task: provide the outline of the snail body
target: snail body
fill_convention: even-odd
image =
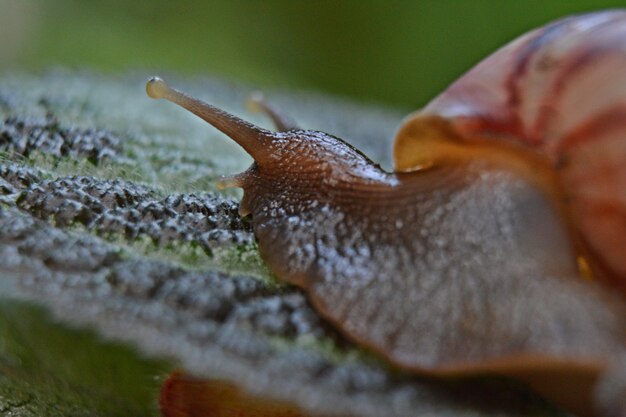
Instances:
[[[262,129],[170,88],[160,78],[148,81],[148,95],[179,103],[231,137],[253,157],[255,162],[245,173],[225,178],[220,185],[244,188],[240,214],[250,215],[263,259],[279,278],[303,288],[317,311],[351,339],[376,352],[400,368],[424,374],[440,376],[495,372],[521,378],[549,397],[582,414],[590,414],[594,382],[626,348],[626,303],[623,296],[607,290],[599,281],[623,291],[626,280],[626,195],[626,114],[621,110],[626,104],[626,14],[614,11],[567,18],[524,35],[479,64],[421,111],[405,119],[394,144],[395,172],[386,172],[351,145],[326,133],[299,129],[263,104],[265,110],[275,121],[279,132]],[[565,83],[595,62],[602,74],[586,73],[580,83]],[[598,91],[606,99],[581,100],[590,91]],[[624,62],[618,72],[612,66]]]

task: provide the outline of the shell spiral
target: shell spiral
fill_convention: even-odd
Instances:
[[[455,136],[468,145],[486,140],[493,142],[496,147],[504,143],[521,145],[543,160],[556,175],[558,185],[577,238],[580,242],[585,256],[590,262],[594,276],[619,288],[626,294],[626,75],[626,11],[609,11],[566,18],[530,32],[506,45],[484,60],[457,81],[420,111],[407,118],[396,139],[395,154],[401,155],[410,141],[427,141],[428,135],[406,139],[411,130],[407,126],[421,123],[434,115],[444,119]],[[395,159],[398,170],[410,170],[410,162]]]

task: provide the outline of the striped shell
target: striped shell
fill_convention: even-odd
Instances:
[[[433,149],[441,137],[429,141],[429,135],[411,135],[416,128],[422,126],[435,115],[446,120],[451,131],[469,145],[486,141],[522,145],[556,172],[557,195],[562,199],[580,245],[579,252],[590,265],[594,277],[626,290],[626,11],[608,11],[598,13],[569,17],[530,32],[508,44],[477,65],[419,112],[409,117],[401,128],[395,143],[396,167],[398,171],[407,171],[424,164],[425,155],[419,150]]]

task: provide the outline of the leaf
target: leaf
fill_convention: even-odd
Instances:
[[[0,125],[2,141],[24,140],[31,148],[27,157],[6,152],[0,164],[0,252],[3,294],[23,298],[42,306],[56,319],[73,326],[84,326],[107,338],[133,345],[145,354],[174,359],[175,364],[198,377],[224,380],[258,397],[290,402],[315,415],[340,414],[367,416],[539,416],[564,415],[516,381],[496,377],[447,380],[416,377],[393,368],[346,340],[316,314],[301,291],[276,282],[259,259],[257,248],[250,238],[250,225],[238,218],[231,197],[214,193],[213,179],[221,174],[243,170],[250,161],[227,141],[173,109],[156,105],[142,95],[143,81],[133,77],[112,79],[83,74],[59,72],[43,76],[7,75],[0,78],[0,95],[4,117],[16,117],[27,126],[42,126],[46,113],[53,113],[68,144],[87,139],[80,129],[96,128],[117,138],[122,148],[94,163],[78,155],[56,156],[49,152],[49,130],[28,129],[26,134],[2,136],[7,123]],[[393,111],[356,105],[309,94],[277,94],[268,98],[282,107],[293,109],[292,117],[304,126],[330,131],[361,145],[366,153],[388,165],[389,148],[380,138],[390,137],[401,115]],[[117,415],[132,415],[147,403],[107,403],[102,412],[98,401],[83,404],[68,382],[93,388],[94,398],[124,388],[102,380],[88,362],[78,361],[75,371],[65,375],[59,368],[49,371],[57,380],[55,394],[68,401],[42,401],[39,410],[49,407],[45,414],[53,415],[55,407],[71,416],[72,407]],[[246,89],[210,79],[196,82],[198,94],[214,97],[215,104],[241,114]],[[41,313],[23,330],[33,342],[23,343],[39,355],[52,355],[59,363],[80,333],[69,332],[67,341],[49,340],[37,330],[37,322],[45,320]],[[33,398],[50,381],[16,362],[15,368],[24,375],[11,381],[12,398]],[[127,379],[141,365],[114,367],[115,358],[100,352],[89,357]],[[129,379],[134,384],[146,387],[142,381]],[[105,343],[103,350],[115,348]]]

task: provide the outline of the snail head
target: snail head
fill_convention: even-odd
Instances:
[[[358,150],[340,139],[320,131],[294,129],[275,132],[267,130],[245,121],[220,109],[170,87],[161,78],[153,77],[147,82],[146,89],[148,96],[156,99],[162,98],[177,104],[198,116],[231,138],[253,157],[254,163],[246,172],[224,177],[218,183],[219,188],[240,187],[246,191],[241,209],[242,215],[249,214],[252,210],[248,203],[256,199],[248,193],[257,193],[261,190],[268,190],[274,194],[282,188],[296,190],[302,193],[309,191],[323,195],[325,189],[335,189],[343,184],[352,187],[356,181],[375,182],[384,178],[386,174],[375,164]]]

